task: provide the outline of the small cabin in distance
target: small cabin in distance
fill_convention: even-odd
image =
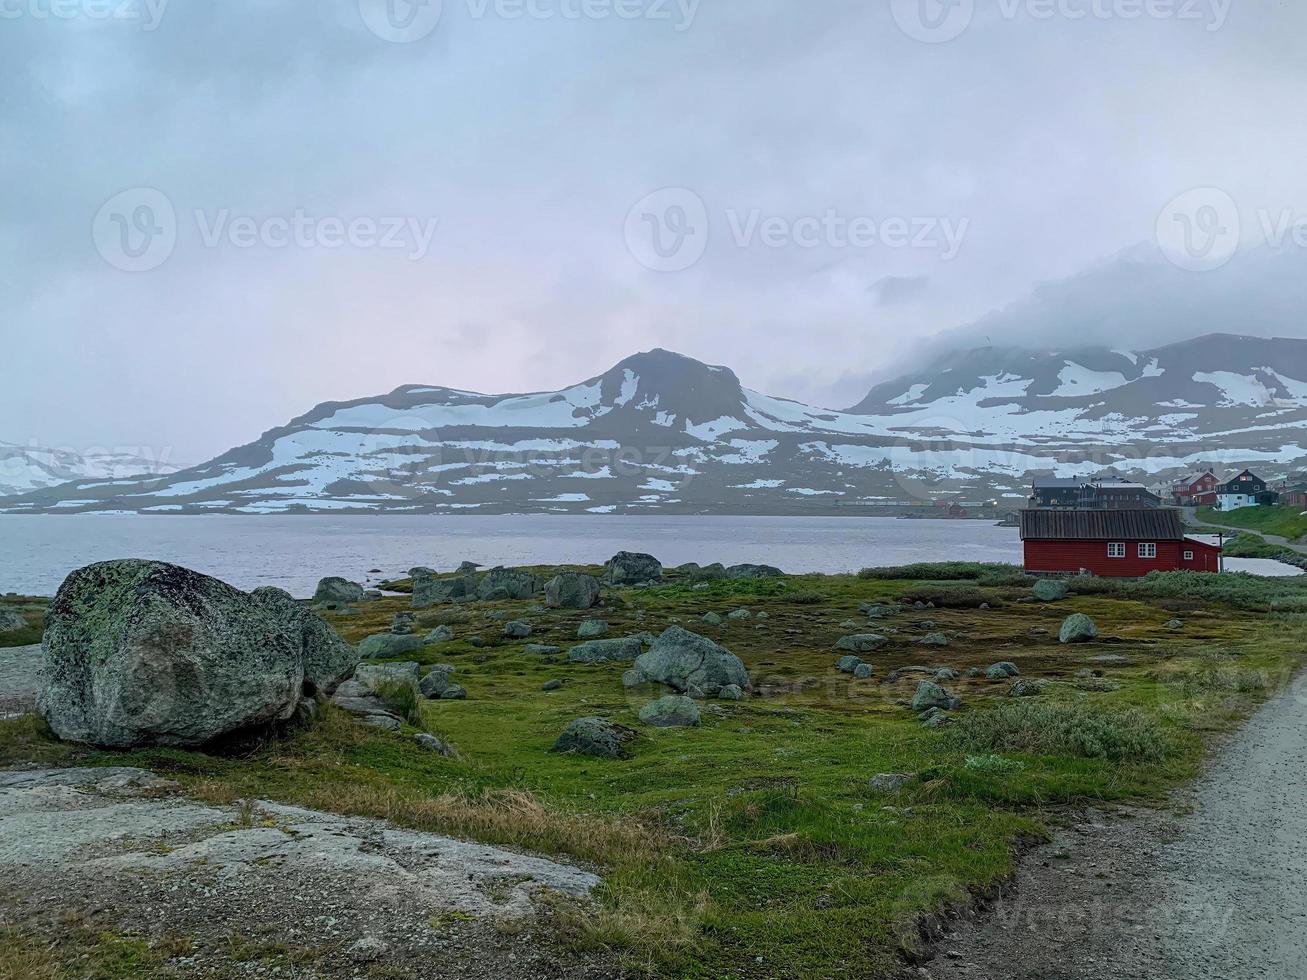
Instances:
[[[1220,482],[1214,471],[1209,468],[1203,473],[1183,478],[1172,486],[1172,502],[1177,506],[1213,506],[1216,502],[1216,489]]]
[[[1141,577],[1153,571],[1175,571],[1220,572],[1222,548],[1186,537],[1177,511],[1164,509],[1132,510],[1026,510],[1021,513],[1020,535],[1023,543],[1026,573],[1037,575],[1071,575],[1087,573],[1107,577]]]

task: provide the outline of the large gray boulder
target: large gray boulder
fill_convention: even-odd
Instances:
[[[641,585],[661,581],[662,577],[662,566],[659,560],[648,554],[625,552],[620,552],[605,564],[607,582],[612,585],[619,586]]]
[[[1097,638],[1099,634],[1097,626],[1088,615],[1077,613],[1065,618],[1061,628],[1059,638],[1061,643],[1068,644],[1089,642]]]
[[[646,679],[669,685],[681,693],[700,698],[718,696],[723,688],[733,685],[743,690],[750,688],[748,673],[742,661],[728,650],[709,639],[674,625],[659,636],[650,649],[636,659],[635,668]]]
[[[340,577],[328,577],[320,580],[313,598],[315,604],[332,604],[347,605],[363,601],[365,593],[363,586]]]
[[[601,639],[606,635],[609,629],[609,625],[607,621],[595,619],[587,619],[578,625],[577,638],[583,640]]]
[[[911,703],[912,709],[917,712],[922,712],[933,708],[943,710],[951,710],[957,707],[958,701],[943,688],[932,681],[919,681],[918,686]]]
[[[63,583],[49,609],[44,643],[44,686],[38,697],[38,710],[61,739],[122,748],[153,744],[186,747],[200,746],[229,734],[289,720],[307,694],[328,693],[353,671],[358,656],[333,630],[282,590],[262,589],[251,595],[211,577],[170,564],[136,559],[99,563],[74,571]]]
[[[487,572],[480,581],[477,591],[478,598],[486,601],[503,600],[523,600],[531,598],[540,592],[542,587],[539,579],[534,573],[500,567]]]
[[[598,603],[600,598],[600,583],[593,576],[574,572],[563,572],[552,579],[545,585],[545,603],[549,608],[562,609],[590,609]]]
[[[478,592],[478,584],[475,576],[462,574],[447,578],[439,578],[429,569],[414,569],[412,598],[411,604],[414,609],[423,609],[442,604],[475,598]]]

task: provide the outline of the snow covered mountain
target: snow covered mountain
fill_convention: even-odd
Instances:
[[[158,478],[82,480],[4,502],[10,512],[140,511],[144,513],[358,511],[449,513],[591,512],[835,513],[914,504],[943,496],[970,502],[1024,498],[1032,474],[1075,476],[1110,472],[1155,483],[1201,466],[1253,467],[1272,480],[1307,463],[1307,342],[1214,335],[1152,351],[1031,352],[988,348],[958,353],[918,373],[875,387],[859,405],[839,413],[744,389],[734,372],[662,350],[632,356],[600,376],[560,391],[517,395],[486,395],[438,387],[406,386],[382,397],[319,406],[288,424],[200,466]]]
[[[73,480],[97,480],[116,479],[149,474],[163,474],[176,472],[176,468],[134,453],[104,451],[81,454],[67,450],[30,446],[20,446],[0,441],[0,497],[29,493],[33,491],[57,486]]]

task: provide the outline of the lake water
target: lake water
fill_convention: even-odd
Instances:
[[[401,575],[416,564],[449,571],[466,559],[486,565],[601,563],[620,550],[649,551],[669,566],[686,562],[765,563],[793,572],[850,572],[865,567],[925,561],[1022,561],[1017,530],[979,521],[907,520],[868,518],[654,516],[636,517],[596,516],[310,516],[24,516],[0,515],[0,591],[51,596],[70,570],[97,561],[129,557],[164,560],[205,572],[246,590],[273,584],[301,597],[311,595],[319,579],[330,574],[370,582]],[[1255,569],[1260,574],[1300,571],[1271,561]]]

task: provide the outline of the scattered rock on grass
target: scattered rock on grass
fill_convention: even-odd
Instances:
[[[1036,696],[1042,693],[1045,686],[1044,682],[1039,680],[1022,678],[1014,682],[1008,690],[1008,696],[1013,697],[1025,697]]]
[[[601,591],[600,583],[593,576],[574,572],[563,572],[552,579],[545,585],[545,603],[549,608],[580,609],[590,609],[598,603]]]
[[[427,733],[420,733],[414,736],[414,741],[423,748],[434,753],[447,757],[453,757],[455,754],[452,748],[435,736]]]
[[[946,635],[940,632],[933,632],[922,637],[917,641],[920,645],[940,647],[946,647],[950,644]]]
[[[932,681],[923,680],[919,682],[911,703],[912,710],[921,712],[934,708],[945,710],[953,710],[961,702],[942,687]]]
[[[564,686],[564,681],[560,679],[553,679],[542,685],[542,691],[547,692],[551,692],[559,690]]]
[[[694,701],[687,697],[676,695],[668,695],[644,706],[639,712],[641,722],[656,727],[691,727],[699,725],[701,720],[699,708]]]
[[[362,585],[340,577],[328,577],[322,579],[317,586],[313,599],[314,604],[336,604],[345,605],[362,601],[364,597],[364,589]]]
[[[986,670],[986,677],[990,680],[1003,680],[1018,676],[1020,672],[1016,665],[1010,662],[1000,662],[992,665]]]
[[[868,653],[876,651],[888,643],[888,638],[879,634],[866,633],[850,635],[840,638],[834,646],[837,650],[855,653]]]
[[[414,635],[399,635],[392,633],[372,635],[361,642],[358,649],[360,658],[367,659],[386,660],[412,653],[426,645],[425,638]]]
[[[737,701],[742,700],[744,696],[744,692],[738,685],[726,685],[718,691],[718,698],[722,700]]]
[[[1097,638],[1099,634],[1097,626],[1089,616],[1081,613],[1076,613],[1066,618],[1062,625],[1059,636],[1060,642],[1065,644],[1089,642]]]
[[[654,556],[646,554],[627,552],[620,552],[605,564],[606,576],[608,583],[615,586],[628,586],[643,585],[660,581],[662,577],[662,565]]]
[[[863,662],[860,658],[854,655],[846,655],[839,658],[836,665],[836,669],[840,672],[845,673],[853,673],[857,666]]]
[[[735,580],[748,579],[778,578],[784,575],[783,571],[773,566],[750,564],[740,564],[726,568],[726,578]]]
[[[588,717],[578,719],[569,724],[553,745],[552,752],[573,753],[604,758],[622,758],[627,756],[626,745],[638,737],[638,733],[631,729],[614,723],[603,717]]]
[[[730,651],[707,638],[673,625],[664,632],[647,652],[640,655],[634,666],[648,679],[669,685],[682,693],[695,697],[714,697],[725,687],[731,685],[747,690],[750,682],[744,664]]]
[[[870,664],[860,663],[853,669],[853,675],[855,679],[862,680],[870,679],[873,675],[873,670]]]
[[[709,612],[702,617],[703,621],[706,624],[712,626],[720,626],[725,622],[722,616],[715,612]]]
[[[441,699],[452,685],[450,677],[455,672],[456,668],[450,665],[436,665],[421,680],[418,685],[420,693],[429,700]]]
[[[452,627],[448,625],[442,625],[432,630],[426,637],[424,642],[429,645],[432,644],[452,642],[455,637]]]
[[[600,664],[615,661],[635,661],[643,652],[643,643],[637,638],[630,637],[621,639],[608,639],[587,641],[570,648],[569,662],[585,664]]]
[[[898,792],[915,778],[912,774],[902,773],[882,773],[873,777],[870,781],[871,788],[881,792]]]
[[[16,611],[5,607],[0,607],[0,634],[15,632],[26,628],[26,619]]]
[[[582,622],[577,629],[577,637],[582,640],[590,640],[602,638],[606,635],[609,629],[609,625],[605,620],[589,619]]]
[[[522,620],[517,620],[506,623],[503,629],[503,634],[505,638],[519,640],[528,638],[532,634],[533,629],[530,623]]]
[[[1033,586],[1033,596],[1042,602],[1056,602],[1066,598],[1069,589],[1065,582],[1053,579],[1042,579]]]

